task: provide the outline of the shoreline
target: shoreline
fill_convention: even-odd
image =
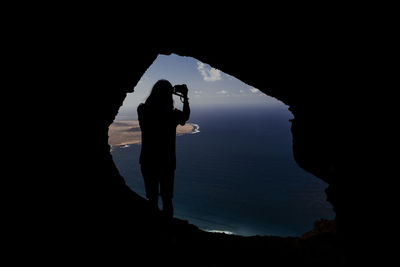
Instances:
[[[123,120],[114,121],[110,126],[108,133],[109,139],[108,137],[108,142],[111,148],[121,147],[136,144],[141,144],[141,133],[140,129],[139,122],[134,120],[128,121]],[[176,129],[176,136],[179,136],[189,134],[195,134],[200,132],[199,129],[200,128],[198,124],[190,123],[186,123],[184,126],[178,125]]]

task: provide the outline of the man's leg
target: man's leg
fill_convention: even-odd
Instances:
[[[158,202],[159,188],[159,184],[157,180],[157,177],[148,169],[142,166],[141,169],[144,180],[145,188],[146,192],[146,196],[149,200],[150,204],[153,208],[158,209]]]
[[[160,184],[160,193],[162,198],[163,204],[163,213],[167,216],[165,217],[172,218],[173,216],[173,205],[172,201],[174,188],[174,175],[175,171],[173,170],[168,170],[162,178]]]

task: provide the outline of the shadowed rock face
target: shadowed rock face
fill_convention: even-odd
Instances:
[[[346,80],[346,66],[339,68],[342,59],[340,51],[322,46],[318,48],[298,45],[295,50],[290,44],[272,46],[267,43],[260,43],[256,46],[233,51],[225,49],[229,44],[219,43],[211,49],[161,46],[154,48],[122,47],[101,53],[91,46],[79,53],[85,56],[85,61],[75,70],[79,78],[72,90],[79,103],[75,108],[75,122],[79,122],[79,118],[91,118],[90,123],[84,123],[79,150],[67,163],[72,168],[67,171],[63,192],[57,197],[60,203],[56,206],[68,220],[62,223],[68,225],[62,236],[66,240],[79,240],[77,247],[84,249],[86,243],[100,250],[127,248],[127,253],[139,252],[135,248],[157,247],[162,252],[163,246],[188,252],[193,257],[204,257],[205,253],[214,256],[219,253],[220,261],[225,253],[237,252],[244,263],[248,253],[251,259],[265,259],[278,263],[313,263],[317,266],[329,265],[332,261],[341,262],[340,248],[346,243],[350,246],[355,242],[351,238],[350,232],[358,218],[354,210],[357,205],[351,197],[357,181],[352,172],[348,172],[351,153],[346,153],[351,136],[347,114],[349,110],[346,106],[344,99],[350,86]],[[175,53],[182,56],[191,56],[233,76],[290,106],[294,118],[292,122],[293,152],[299,166],[328,183],[327,197],[336,212],[337,235],[307,240],[265,237],[247,238],[205,233],[192,226],[178,220],[169,223],[150,209],[147,202],[128,188],[113,162],[108,143],[108,128],[113,121],[127,93],[131,92],[146,70],[160,53],[165,54]],[[176,252],[169,256],[171,261],[181,255]]]

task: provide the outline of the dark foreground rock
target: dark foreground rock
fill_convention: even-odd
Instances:
[[[30,185],[26,190],[16,189],[23,198],[12,197],[23,204],[13,210],[19,237],[12,240],[36,251],[27,257],[37,257],[51,261],[57,265],[64,262],[87,263],[127,260],[133,265],[141,258],[153,263],[199,266],[263,265],[280,266],[341,266],[347,257],[361,256],[368,259],[368,254],[355,254],[353,249],[364,244],[359,237],[365,235],[358,222],[368,222],[369,215],[362,208],[370,197],[369,191],[360,189],[360,185],[365,183],[365,166],[354,159],[361,157],[359,137],[364,135],[357,128],[359,113],[354,111],[348,101],[358,84],[350,76],[354,75],[354,62],[359,59],[353,52],[352,47],[342,46],[330,41],[314,43],[312,39],[271,40],[262,35],[246,46],[235,46],[227,40],[208,40],[212,47],[197,47],[186,41],[185,46],[174,46],[167,40],[140,47],[132,45],[139,40],[106,38],[103,33],[86,38],[86,32],[77,39],[62,38],[64,46],[53,48],[49,65],[52,72],[46,72],[46,79],[51,81],[52,90],[43,104],[36,104],[48,114],[57,115],[58,122],[48,132],[45,143],[34,142],[34,127],[29,127],[33,154],[27,161],[32,162],[27,175]],[[296,162],[305,170],[328,183],[327,198],[336,213],[336,232],[315,232],[306,238],[244,237],[204,232],[177,218],[170,223],[148,207],[147,202],[128,188],[113,162],[108,141],[108,130],[125,98],[159,54],[171,54],[194,57],[233,76],[288,105],[294,117],[292,123],[293,151]],[[43,117],[32,117],[33,125],[43,121]],[[52,99],[55,91],[61,92],[62,98]],[[45,157],[38,157],[36,150],[46,153]],[[30,173],[36,168],[40,169],[35,176]]]

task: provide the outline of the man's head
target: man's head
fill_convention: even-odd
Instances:
[[[149,96],[146,101],[146,104],[159,107],[161,108],[165,107],[166,108],[173,108],[173,98],[172,96],[173,92],[173,88],[172,84],[168,81],[164,79],[161,79],[156,82],[153,87]]]

